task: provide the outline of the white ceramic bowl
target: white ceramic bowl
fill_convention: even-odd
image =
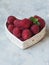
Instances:
[[[46,31],[46,26],[37,34],[30,38],[25,41],[22,41],[20,40],[11,33],[9,31],[6,26],[6,21],[5,23],[5,29],[7,37],[12,41],[12,43],[16,44],[16,45],[22,49],[28,48],[29,47],[35,44],[41,40],[45,35]]]

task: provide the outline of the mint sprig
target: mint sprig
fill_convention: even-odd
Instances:
[[[35,24],[40,25],[40,23],[39,23],[37,18],[31,17],[30,18],[31,22],[33,22]]]

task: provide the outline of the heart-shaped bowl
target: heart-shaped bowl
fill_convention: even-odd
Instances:
[[[35,44],[41,40],[41,38],[42,40],[45,35],[46,31],[46,24],[45,26],[39,33],[33,36],[25,41],[22,41],[16,37],[10,32],[9,31],[7,28],[6,23],[5,21],[5,28],[6,34],[9,39],[10,41],[11,39],[11,42],[15,44],[22,49],[28,48],[29,47]]]

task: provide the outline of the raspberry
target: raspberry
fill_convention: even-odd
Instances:
[[[45,25],[45,21],[42,19],[40,19],[38,20],[40,24],[40,28],[42,29]]]
[[[40,28],[42,29],[45,25],[45,21],[40,17],[36,15],[34,17],[38,19],[38,21],[40,24]]]
[[[24,29],[26,30],[23,30],[22,34],[22,38],[25,40],[29,39],[32,35],[32,32],[28,29]]]
[[[42,17],[40,17],[36,15],[35,14],[34,18],[40,19]]]
[[[29,28],[31,25],[31,21],[29,19],[25,18],[26,19],[21,20],[20,25],[20,27],[27,28]]]
[[[13,30],[13,34],[17,37],[20,38],[21,36],[21,30],[17,27],[16,26]]]
[[[14,25],[10,24],[8,25],[8,29],[11,33],[13,31]]]
[[[14,26],[19,28],[21,30],[25,29],[24,28],[20,26],[20,24],[21,20],[18,19],[14,21]]]
[[[21,20],[17,19],[14,21],[14,26],[19,27],[20,27],[20,24],[19,24]]]
[[[32,25],[31,27],[31,31],[35,34],[39,33],[39,26],[37,25]]]
[[[13,16],[9,16],[7,20],[8,24],[14,23],[12,22],[17,18]]]

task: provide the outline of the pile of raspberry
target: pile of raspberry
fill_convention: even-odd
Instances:
[[[25,18],[21,20],[17,18],[14,16],[10,16],[7,18],[7,22],[6,25],[9,31],[18,38],[22,41],[24,41],[30,38],[38,33],[43,29],[45,25],[45,20],[44,22],[43,18],[40,17],[36,15],[34,17],[26,18]]]

